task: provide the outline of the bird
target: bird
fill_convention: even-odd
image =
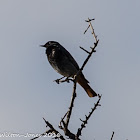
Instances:
[[[54,69],[56,71],[60,74],[65,77],[70,77],[74,78],[74,75],[76,75],[80,68],[79,67],[76,61],[68,51],[59,43],[55,41],[49,41],[44,45],[40,45],[41,47],[45,47],[46,49],[46,53],[48,60],[50,64]],[[79,85],[81,85],[88,95],[89,97],[93,97],[97,96],[96,92],[89,86],[89,82],[88,81],[85,77],[83,73],[81,72],[77,77],[77,81]]]

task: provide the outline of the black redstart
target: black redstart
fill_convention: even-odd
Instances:
[[[41,47],[45,47],[46,49],[46,53],[48,60],[51,65],[57,72],[66,77],[73,77],[78,72],[79,68],[78,64],[77,63],[70,53],[61,45],[58,42],[54,41],[50,41],[45,44],[46,45],[41,45]],[[89,97],[93,97],[98,95],[95,92],[88,84],[89,83],[84,76],[82,72],[78,75],[77,80],[77,82],[82,86],[87,93]]]

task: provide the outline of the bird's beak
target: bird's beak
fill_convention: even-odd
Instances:
[[[40,47],[45,47],[45,45],[40,45]]]

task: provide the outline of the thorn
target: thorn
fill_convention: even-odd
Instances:
[[[99,94],[97,95],[100,99],[102,95]]]
[[[80,119],[79,117],[80,121],[82,121],[81,117]]]
[[[81,119],[80,117],[80,121],[85,122]]]

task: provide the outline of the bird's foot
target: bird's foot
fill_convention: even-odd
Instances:
[[[53,81],[54,82],[58,83],[56,84],[60,84],[60,83],[65,76],[62,77]]]
[[[63,77],[59,79],[54,80],[54,82],[56,82],[58,84],[65,82],[70,83],[68,82],[72,81],[74,80],[69,77],[66,77],[63,81],[62,79],[66,76]]]

